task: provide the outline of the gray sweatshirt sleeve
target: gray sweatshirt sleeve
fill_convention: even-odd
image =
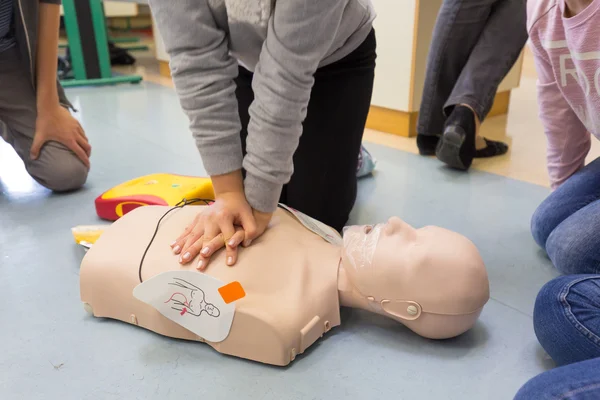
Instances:
[[[228,173],[242,168],[242,155],[240,135],[241,126],[238,113],[234,79],[238,72],[237,61],[230,56],[226,33],[218,28],[206,0],[149,0],[150,5],[167,52],[170,57],[171,73],[182,108],[189,118],[191,131],[194,137],[207,173],[212,176]]]
[[[293,172],[293,155],[298,145],[314,80],[313,75],[331,47],[340,24],[348,0],[277,0],[274,13],[269,22],[267,38],[263,46],[253,80],[253,88],[255,99],[250,108],[250,119],[246,149],[247,153],[243,165],[247,173],[245,181],[245,194],[251,206],[259,211],[270,212],[276,208],[283,184],[288,182]]]

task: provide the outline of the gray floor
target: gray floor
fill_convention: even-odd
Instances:
[[[205,345],[168,339],[129,325],[87,317],[79,300],[78,267],[84,252],[74,244],[69,230],[74,225],[96,223],[93,199],[103,191],[118,183],[147,173],[162,172],[203,175],[203,169],[175,95],[169,89],[146,83],[141,85],[69,90],[69,95],[80,110],[79,116],[93,144],[93,168],[86,189],[66,196],[53,195],[31,181],[7,145],[0,143],[0,316],[5,328],[0,331],[0,399],[162,399],[169,398],[244,399],[510,399],[527,379],[552,366],[536,342],[531,319],[533,303],[539,287],[557,274],[532,240],[528,231],[529,219],[537,204],[548,194],[547,189],[476,171],[466,174],[449,171],[433,160],[373,145],[367,145],[379,162],[376,176],[360,181],[359,197],[351,222],[372,223],[396,214],[416,226],[434,224],[461,232],[471,238],[481,251],[489,271],[492,297],[475,329],[457,339],[441,342],[423,340],[395,323],[363,312],[343,310],[343,326],[329,335],[287,369],[275,368],[220,355]]]

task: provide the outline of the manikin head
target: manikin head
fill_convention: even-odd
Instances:
[[[429,226],[417,230],[395,216],[386,223],[370,226],[351,226],[344,230],[344,248],[340,273],[345,275],[347,288],[342,290],[342,303],[362,307],[397,320],[422,336],[435,339],[449,338],[462,334],[473,326],[489,298],[489,286],[487,273],[483,262],[475,245],[462,235],[437,227]]]

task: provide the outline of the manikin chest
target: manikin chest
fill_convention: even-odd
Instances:
[[[340,249],[328,243],[305,228],[284,210],[278,210],[274,216],[271,228],[248,248],[241,250],[238,261],[234,267],[226,267],[224,251],[213,257],[205,273],[225,283],[239,281],[246,295],[235,302],[235,313],[228,336],[220,343],[208,343],[219,352],[275,365],[286,365],[327,331],[340,324],[337,277]],[[168,208],[164,207],[142,207],[128,214],[113,224],[94,245],[83,260],[80,274],[82,302],[89,304],[95,316],[116,319],[132,323],[166,336],[199,341],[204,340],[161,314],[151,306],[136,299],[132,290],[140,283],[138,276],[140,259],[153,234],[158,220]],[[141,276],[145,280],[164,272],[183,269],[194,270],[197,264],[193,262],[187,266],[181,266],[168,245],[179,235],[201,208],[190,206],[170,213],[163,221],[142,265]],[[190,301],[191,311],[203,304],[195,299]]]

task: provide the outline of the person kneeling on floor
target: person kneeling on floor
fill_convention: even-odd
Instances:
[[[57,80],[58,41],[60,18],[60,0],[24,0],[17,2],[10,0],[0,0],[0,136],[13,147],[23,161],[28,172],[38,183],[54,191],[67,191],[77,189],[86,182],[90,164],[91,147],[81,125],[69,112],[71,106]]]
[[[600,158],[585,166],[585,159],[591,147],[591,134],[600,138],[600,59],[588,56],[597,51],[600,45],[600,0],[540,0],[528,2],[528,26],[538,74],[538,98],[540,113],[548,140],[548,166],[553,192],[537,209],[532,220],[532,233],[538,244],[545,249],[558,270],[567,275],[556,278],[545,285],[538,295],[534,310],[534,329],[539,342],[558,367],[535,377],[525,384],[517,394],[514,400],[539,399],[600,399],[600,281],[600,237],[597,232],[600,221]]]
[[[532,48],[538,73],[538,100],[541,118],[547,138],[547,163],[553,192],[537,209],[532,219],[531,226],[534,239],[546,251],[556,268],[563,274],[600,273],[600,236],[597,231],[600,226],[600,158],[585,166],[585,160],[591,146],[591,134],[600,138],[600,58],[584,56],[598,51],[600,47],[600,2],[596,0],[563,0],[559,1],[541,0],[537,2],[529,2],[528,21]],[[563,60],[569,58],[566,65]]]
[[[534,307],[534,329],[540,344],[556,363],[557,367],[533,378],[522,387],[516,395],[515,400],[529,400],[560,399],[569,400],[600,399],[600,305],[598,301],[600,294],[600,275],[586,275],[578,274],[558,277],[546,284],[539,293]]]

